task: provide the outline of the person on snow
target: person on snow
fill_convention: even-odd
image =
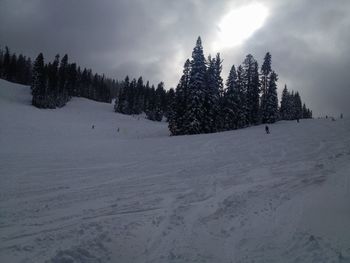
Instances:
[[[266,133],[269,134],[270,133],[269,128],[266,124],[265,129]]]

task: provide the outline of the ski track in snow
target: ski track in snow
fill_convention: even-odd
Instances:
[[[346,120],[303,120],[299,122],[280,122],[270,126],[271,134],[266,135],[262,126],[227,132],[205,135],[169,137],[166,123],[155,123],[141,118],[114,114],[111,105],[74,97],[64,108],[57,110],[40,110],[30,106],[29,88],[0,80],[0,262],[243,262],[350,262],[350,162],[350,122]]]

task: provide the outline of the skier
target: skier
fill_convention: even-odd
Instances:
[[[269,134],[270,133],[269,128],[266,124],[265,129],[266,133]]]

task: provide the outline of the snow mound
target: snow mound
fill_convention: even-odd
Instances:
[[[74,97],[64,108],[56,110],[41,110],[30,106],[30,88],[0,80],[0,262],[245,262],[350,262],[350,136],[350,121],[346,119],[338,120],[303,120],[299,122],[280,122],[270,126],[271,134],[265,134],[263,125],[240,130],[206,135],[170,137],[166,123],[152,122],[138,116],[126,116],[114,113],[112,105]]]

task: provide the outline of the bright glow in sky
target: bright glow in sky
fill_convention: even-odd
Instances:
[[[218,26],[219,33],[217,42],[213,43],[213,49],[217,51],[223,48],[228,48],[236,46],[241,44],[251,36],[256,31],[263,26],[265,21],[268,16],[268,9],[263,5],[259,3],[256,3],[241,7],[237,9],[232,10],[227,14],[223,17]]]

